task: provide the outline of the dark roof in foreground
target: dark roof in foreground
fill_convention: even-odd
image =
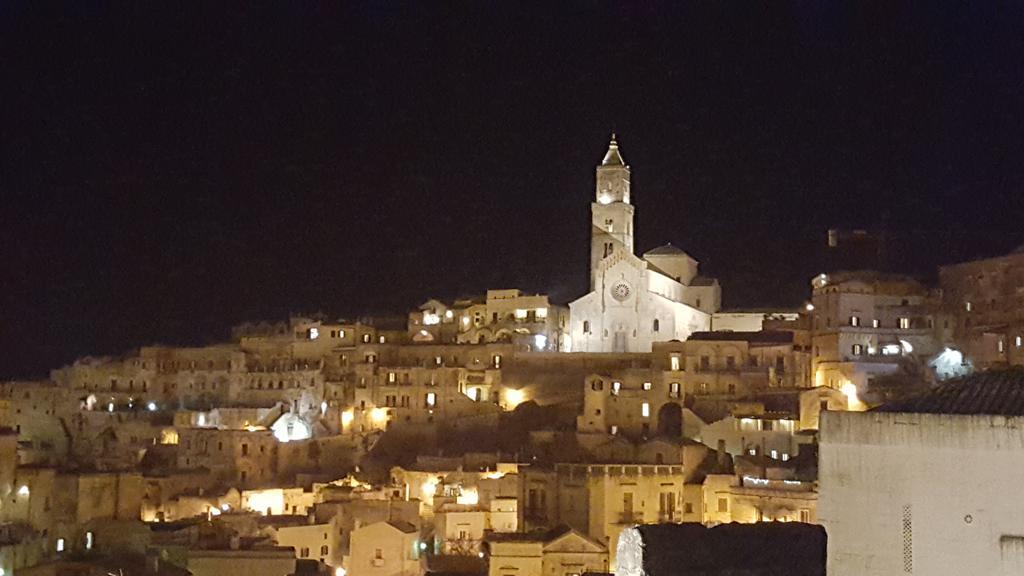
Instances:
[[[1015,367],[1009,369],[989,370],[951,380],[928,392],[914,398],[887,403],[874,410],[883,412],[924,413],[929,414],[988,415],[1024,416],[1024,367]]]
[[[644,573],[650,576],[686,576],[733,575],[766,576],[780,574],[791,576],[825,576],[826,534],[822,526],[792,522],[762,522],[751,524],[724,524],[709,528],[697,523],[644,525],[638,527],[644,545],[642,562]]]

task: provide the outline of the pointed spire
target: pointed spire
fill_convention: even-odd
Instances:
[[[619,152],[615,133],[613,131],[608,150],[602,161],[602,166],[617,165],[625,166],[625,162]]]

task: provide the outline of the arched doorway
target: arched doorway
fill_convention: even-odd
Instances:
[[[671,438],[678,438],[682,436],[683,428],[682,418],[683,418],[681,405],[675,402],[668,402],[661,407],[658,412],[657,427],[657,432],[659,436],[663,436]]]

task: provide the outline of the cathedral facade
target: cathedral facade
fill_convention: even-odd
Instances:
[[[720,308],[720,287],[717,280],[698,275],[698,262],[683,251],[669,244],[650,250],[639,257],[634,254],[634,208],[630,200],[630,169],[623,159],[613,134],[607,153],[596,170],[596,197],[591,206],[592,217],[590,271],[590,292],[569,304],[571,349],[575,352],[650,352],[653,342],[686,339],[692,332],[709,330],[711,315]]]

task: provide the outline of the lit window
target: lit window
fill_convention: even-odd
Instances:
[[[621,387],[621,382],[616,381],[612,383],[611,393],[614,395],[618,395],[620,391]]]
[[[781,459],[784,461],[788,461],[789,459],[789,454],[787,453],[783,453]]]
[[[316,340],[319,336],[319,329],[314,327],[313,328],[309,328],[308,332],[308,336],[309,340]]]
[[[436,366],[441,366],[443,362],[442,357],[440,356],[435,356],[434,361]]]
[[[1005,349],[1005,341],[1001,338],[1000,338],[997,343],[997,348],[999,353],[1004,353]]]
[[[647,391],[651,390],[652,386],[652,382],[644,382],[642,385],[643,390]]]
[[[910,329],[910,319],[905,317],[899,317],[898,320],[898,329]]]
[[[397,379],[397,376],[395,372],[389,372],[388,375],[388,382],[391,383],[395,383]]]
[[[380,344],[384,344],[386,341],[386,339],[384,335],[380,335],[378,339],[378,340]]]
[[[1022,336],[1019,335],[1015,337],[1015,346],[1017,347],[1021,347],[1022,345]]]
[[[345,331],[343,330],[338,330],[338,337],[340,338],[344,338],[345,336]]]
[[[872,322],[872,327],[875,328],[879,328],[880,326],[880,320],[878,319],[873,319]]]
[[[58,538],[56,542],[56,552],[61,553],[59,552],[64,552],[65,548],[65,538]]]
[[[681,366],[680,357],[674,355],[670,357],[670,367],[672,371],[679,371]]]
[[[646,418],[650,417],[650,404],[646,402],[644,402],[641,406],[641,413],[642,417]]]
[[[536,310],[536,317],[540,319],[544,319],[547,318],[548,313],[548,309],[546,308],[539,308],[537,309]]]
[[[852,354],[856,356],[862,355],[863,353],[863,346],[860,344],[853,344],[852,347]]]
[[[965,311],[970,312],[972,311],[972,304],[970,301],[966,301],[968,302],[965,302]]]
[[[612,435],[616,435],[618,431],[618,427],[617,425],[614,425],[610,426],[610,434]]]
[[[514,313],[514,315],[517,320],[521,320],[526,318],[527,316],[527,310],[523,309],[516,309]]]
[[[849,325],[855,327],[861,326],[860,325],[860,318],[857,316],[851,316],[849,319]]]
[[[371,335],[368,333],[367,333],[363,335],[362,340],[365,343],[369,343],[371,340]]]
[[[428,392],[425,396],[425,403],[427,407],[434,407],[436,404],[436,393],[432,392]]]
[[[669,390],[670,396],[674,398],[678,398],[680,393],[680,383],[676,382],[671,382]]]
[[[94,541],[94,535],[92,531],[87,531],[85,535],[85,549],[90,551],[93,547]]]
[[[492,363],[495,369],[496,368],[500,368],[501,366],[501,362],[502,358],[501,355],[494,355],[492,358]]]

